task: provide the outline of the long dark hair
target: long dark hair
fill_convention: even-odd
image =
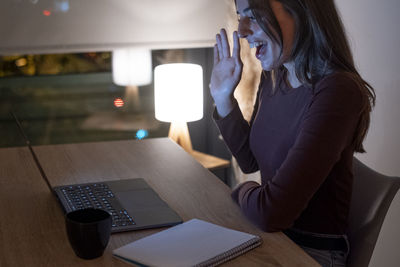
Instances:
[[[357,84],[363,95],[363,106],[359,123],[357,127],[356,134],[354,141],[355,147],[355,151],[361,153],[365,152],[362,144],[368,131],[370,120],[370,113],[375,103],[376,96],[373,87],[362,78],[355,67],[353,58],[349,44],[347,40],[343,25],[333,0],[274,0],[281,3],[287,12],[291,14],[295,20],[296,32],[290,58],[294,62],[296,75],[302,83],[311,87],[318,81],[325,76],[337,72],[343,72],[353,79]],[[270,0],[248,0],[249,5],[259,25],[271,39],[275,41],[283,47],[283,41],[282,32],[278,22],[271,8]]]

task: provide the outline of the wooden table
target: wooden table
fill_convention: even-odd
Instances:
[[[281,233],[265,233],[260,231],[245,218],[236,204],[230,198],[230,189],[208,170],[203,167],[176,144],[167,138],[140,140],[42,146],[35,146],[33,149],[44,172],[52,186],[67,184],[143,177],[162,198],[186,221],[193,218],[197,218],[238,230],[260,235],[263,239],[263,245],[225,264],[225,266],[319,266],[305,252]],[[129,266],[111,256],[112,250],[133,241],[161,230],[155,229],[113,234],[103,257],[89,261],[79,259],[70,248],[64,228],[63,214],[55,198],[50,192],[29,154],[29,150],[24,148],[0,149],[1,182],[0,197],[3,214],[7,214],[11,211],[12,216],[2,216],[0,232],[0,266]],[[27,214],[24,218],[21,214]]]
[[[2,214],[0,218],[0,266],[4,267],[13,266],[70,266],[82,264],[80,260],[71,254],[72,250],[68,243],[64,228],[64,224],[63,213],[55,198],[44,181],[36,165],[28,148],[23,147],[19,148],[4,148],[0,149],[0,207]]]

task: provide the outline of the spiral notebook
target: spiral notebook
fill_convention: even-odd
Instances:
[[[262,239],[258,236],[230,229],[197,219],[193,219],[182,224],[178,225],[136,241],[114,250],[113,255],[117,258],[129,263],[136,264],[140,266],[186,267],[189,266],[215,266],[234,258],[258,246],[262,243]]]

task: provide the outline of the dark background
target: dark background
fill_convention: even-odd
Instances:
[[[12,60],[5,61],[4,57],[0,63],[3,75],[0,79],[0,147],[26,146],[26,144],[16,123],[15,116],[20,122],[24,133],[32,145],[42,145],[117,140],[136,139],[136,133],[140,128],[149,131],[146,138],[167,137],[170,123],[158,122],[154,116],[154,93],[153,84],[139,87],[140,108],[127,106],[120,108],[114,107],[114,99],[120,97],[124,99],[125,87],[113,84],[111,71],[110,58],[103,54],[104,59],[96,65],[95,54],[89,55],[68,55],[66,56],[82,63],[74,68],[68,67],[67,71],[58,70],[53,74],[47,74],[38,67],[33,69],[27,67],[19,68],[12,64]],[[204,115],[201,120],[188,123],[193,149],[230,160],[231,155],[226,147],[212,118],[212,113],[214,108],[208,87],[212,66],[213,49],[209,48],[187,49],[176,51],[179,56],[177,62],[194,63],[203,66],[204,84]],[[163,50],[152,51],[153,68],[159,64],[163,54],[167,52]],[[104,125],[113,121],[111,120],[126,121],[131,127],[104,127]],[[225,182],[230,174],[230,169],[212,171]],[[85,127],[88,120],[97,117],[98,127],[92,123],[90,127]],[[53,57],[47,55],[47,59],[55,59],[65,63],[66,59],[59,60],[60,54]],[[24,56],[30,62],[38,57]]]

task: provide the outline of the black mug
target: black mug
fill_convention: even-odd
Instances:
[[[111,215],[104,210],[91,208],[87,208],[85,209],[77,210],[67,213],[65,218],[66,224],[66,229],[69,241],[76,255],[81,258],[86,259],[93,259],[102,256],[110,238],[112,221]]]

